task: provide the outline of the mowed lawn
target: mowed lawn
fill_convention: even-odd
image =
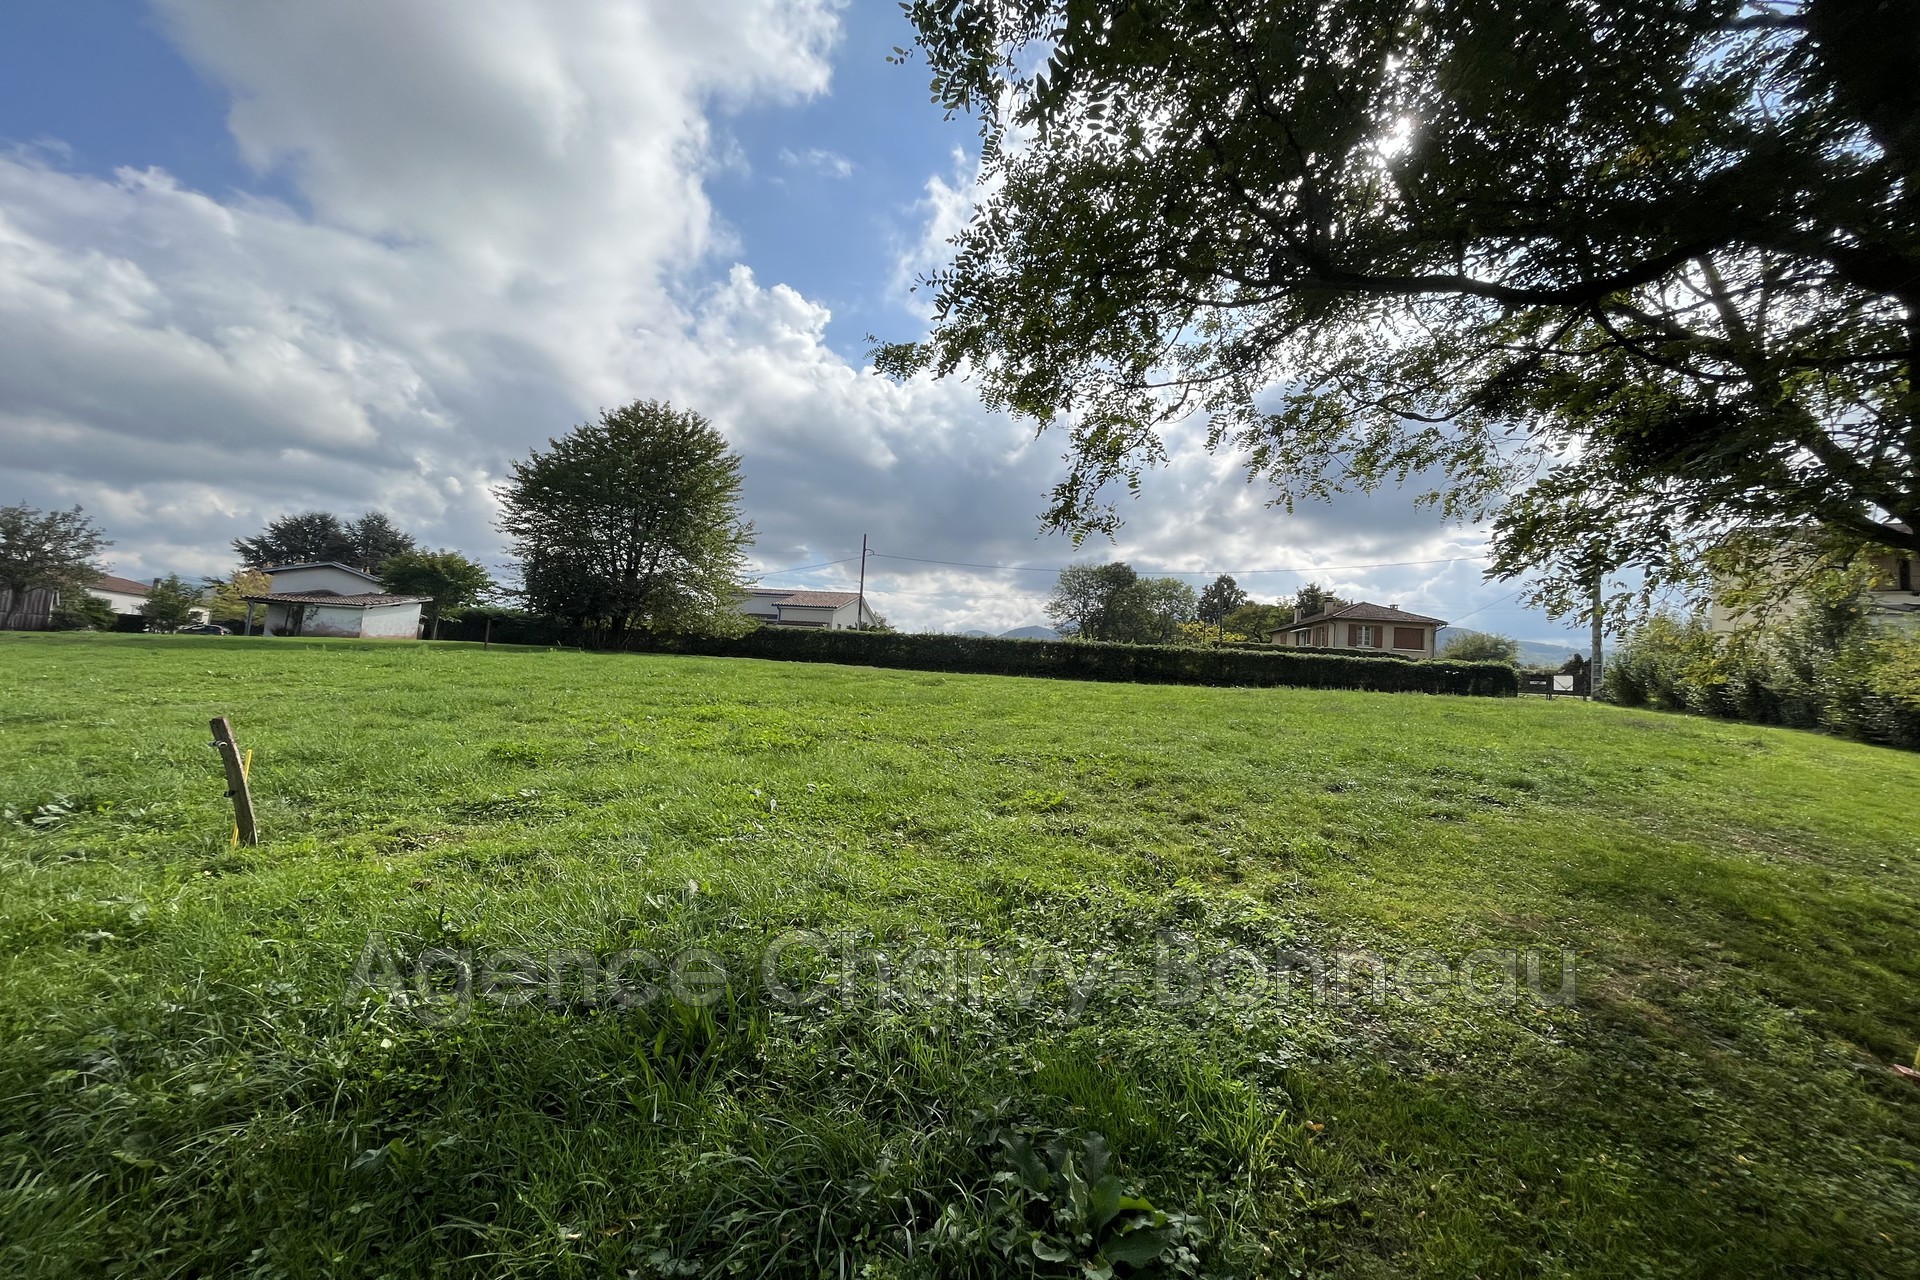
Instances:
[[[191,638],[0,635],[0,1266],[4,1276],[866,1276],[1139,1274],[1409,1276],[1920,1274],[1920,1086],[1896,1074],[1920,1037],[1920,758],[1820,737],[1572,702],[1085,684],[743,661],[446,646]],[[236,850],[208,717],[223,713],[250,749],[264,845]]]

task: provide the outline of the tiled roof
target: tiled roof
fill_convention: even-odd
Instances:
[[[150,584],[110,574],[102,574],[91,583],[95,589],[125,594],[146,595],[150,592]]]
[[[1357,602],[1337,609],[1309,616],[1276,630],[1286,630],[1301,626],[1308,626],[1330,621],[1343,620],[1365,622],[1388,622],[1445,626],[1445,620],[1403,611],[1393,607],[1361,602]]]
[[[859,594],[852,592],[818,591],[799,590],[795,591],[762,590],[750,591],[751,596],[765,599],[774,604],[804,607],[836,608],[853,603],[859,599]]]
[[[265,595],[250,595],[242,598],[251,602],[314,605],[330,605],[362,608],[414,603],[429,603],[432,597],[409,595],[392,595],[373,593],[346,595],[324,592],[306,593],[280,593]]]

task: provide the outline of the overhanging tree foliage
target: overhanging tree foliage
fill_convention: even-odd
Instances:
[[[510,478],[500,489],[503,531],[512,538],[522,577],[521,593],[530,608],[584,629],[604,629],[615,641],[632,629],[724,633],[750,625],[736,607],[743,593],[744,549],[752,543],[752,527],[739,519],[740,461],[717,430],[701,415],[655,401],[640,401],[603,414],[512,466]]]
[[[1101,491],[1165,457],[1161,427],[1198,409],[1210,415],[1210,445],[1240,447],[1284,502],[1411,480],[1451,516],[1495,517],[1495,575],[1539,574],[1538,598],[1561,613],[1580,613],[1596,573],[1633,564],[1655,585],[1685,575],[1702,545],[1740,531],[1813,524],[1841,548],[1878,544],[1920,551],[1920,415],[1911,380],[1920,345],[1920,6],[1884,0],[1336,0],[1318,4],[1235,0],[914,0],[907,6],[940,103],[983,119],[983,198],[949,268],[935,273],[932,338],[875,352],[884,372],[970,373],[991,405],[1068,428],[1069,467],[1044,518],[1079,533],[1114,525]]]

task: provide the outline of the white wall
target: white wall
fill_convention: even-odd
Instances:
[[[88,594],[105,601],[116,614],[138,614],[147,597],[90,587]]]
[[[265,633],[282,636],[296,634],[306,637],[417,639],[422,608],[417,604],[400,604],[365,608],[347,605],[307,605],[270,603],[265,606]]]
[[[396,604],[368,608],[356,611],[362,615],[360,633],[364,638],[416,639],[420,636],[421,608],[420,604]]]
[[[269,572],[271,591],[276,594],[331,592],[342,595],[356,595],[380,592],[381,588],[377,580],[353,571],[325,566]]]

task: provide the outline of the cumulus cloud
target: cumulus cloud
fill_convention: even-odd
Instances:
[[[779,152],[779,159],[787,167],[833,178],[849,178],[855,170],[852,161],[843,155],[828,149],[812,147],[797,152],[790,148],[782,147]]]
[[[702,185],[738,149],[709,123],[717,111],[800,100],[828,91],[838,0],[711,0],[696,6],[609,0],[339,0],[291,7],[240,0],[155,0],[177,47],[231,96],[230,131],[244,159],[292,193],[291,202],[192,191],[157,169],[79,174],[57,150],[0,154],[0,501],[83,502],[116,537],[115,569],[135,576],[226,571],[229,541],[287,510],[385,508],[426,539],[501,561],[490,487],[511,459],[604,407],[652,395],[702,410],[745,457],[747,510],[761,532],[755,559],[771,569],[855,556],[863,533],[892,558],[871,561],[868,585],[897,624],[1000,629],[1038,621],[1050,576],[922,562],[1046,565],[1122,554],[1148,570],[1344,564],[1468,554],[1477,548],[1406,503],[1354,501],[1282,517],[1227,459],[1185,449],[1134,504],[1120,546],[1080,548],[1038,535],[1035,516],[1060,464],[1054,439],[981,409],[965,382],[893,384],[849,363],[826,343],[827,311],[791,288],[733,262]],[[930,261],[971,208],[966,158],[930,184],[901,272]],[[1322,577],[1343,589],[1431,609],[1473,575],[1471,565]],[[819,148],[790,152],[789,166],[830,176],[851,171],[845,156]],[[839,586],[858,568],[844,563],[776,582]],[[1293,590],[1299,576],[1270,575],[1243,583],[1269,597]]]

